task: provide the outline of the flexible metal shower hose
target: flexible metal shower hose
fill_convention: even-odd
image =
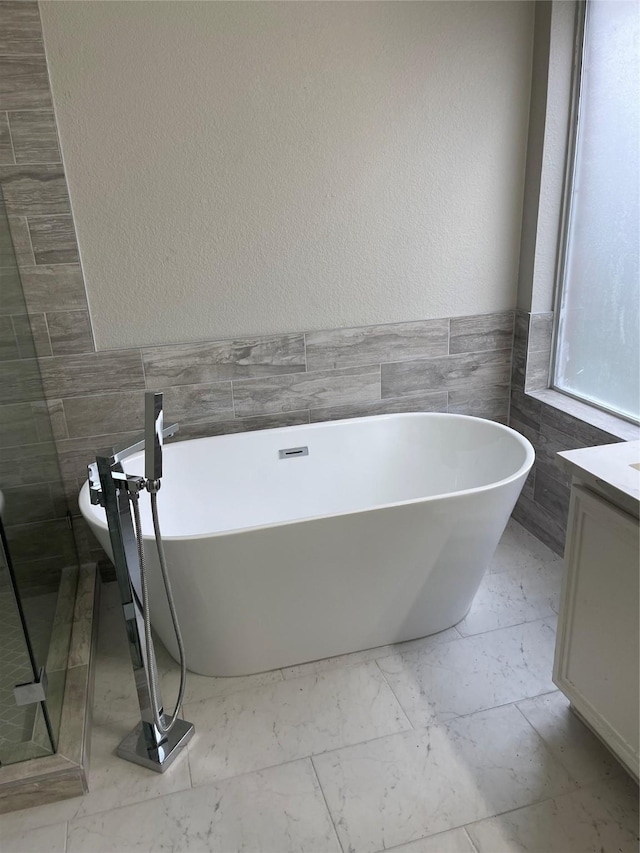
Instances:
[[[154,648],[151,633],[151,624],[148,600],[148,589],[139,506],[139,494],[131,495],[140,569],[142,595],[142,604],[146,652],[146,659],[154,722],[161,734],[169,734],[178,717],[178,713],[183,701],[186,682],[186,660],[183,642],[176,611],[160,529],[157,507],[157,492],[150,492],[154,533],[161,571],[179,653],[180,665],[180,682],[177,701],[169,725],[165,724],[158,712],[159,707]]]

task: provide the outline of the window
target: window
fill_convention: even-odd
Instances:
[[[640,219],[639,215],[640,179],[639,169],[640,149],[640,6],[633,0],[588,0],[586,8],[573,159],[567,193],[563,258],[561,262],[553,382],[555,389],[637,422],[640,418],[640,272],[639,267]]]

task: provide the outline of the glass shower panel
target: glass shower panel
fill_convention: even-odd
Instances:
[[[2,495],[0,514],[4,551],[0,575],[0,693],[0,763],[7,764],[53,752],[60,722],[78,570],[78,562],[49,414],[36,355],[50,356],[45,314],[29,315],[9,227],[26,227],[26,221],[8,220],[0,191],[0,491]],[[13,693],[15,685],[33,680],[44,667],[49,682],[46,701],[17,707]]]
[[[38,672],[28,635],[24,615],[21,610],[9,563],[5,536],[0,523],[0,628],[0,764],[5,765],[31,758],[52,754],[54,750],[47,713],[43,703],[36,702],[23,705],[17,705],[14,691],[15,685],[30,683],[37,678]],[[0,499],[0,513],[2,509],[2,499]]]

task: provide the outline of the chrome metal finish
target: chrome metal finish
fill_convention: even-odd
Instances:
[[[158,745],[150,745],[146,740],[143,723],[139,723],[120,743],[116,751],[119,757],[141,765],[157,772],[163,773],[173,762],[178,755],[181,748],[185,746],[193,736],[195,729],[192,724],[183,720],[177,720],[175,726],[163,739]]]
[[[14,688],[14,695],[16,706],[23,706],[44,701],[46,697],[48,689],[48,680],[45,668],[41,667],[38,673],[38,677],[34,681],[16,685]]]
[[[148,481],[158,481],[162,476],[163,415],[163,393],[150,391],[145,393],[145,476]]]
[[[100,483],[97,467],[97,463],[93,462],[87,466],[87,478],[89,482],[90,500],[92,505],[100,505],[104,507],[104,503],[102,497],[102,489]]]
[[[145,440],[143,439],[133,444],[119,449],[115,447],[104,450],[101,454],[104,458],[108,459],[112,465],[122,461],[132,455],[145,449]],[[105,506],[102,494],[102,490],[97,463],[92,463],[87,466],[87,476],[89,481],[90,491],[90,500],[93,505],[98,505]],[[179,425],[176,423],[167,427],[162,430],[162,440],[171,437],[179,432]],[[114,468],[114,476],[123,479],[124,475],[122,472],[118,473]],[[157,491],[159,487],[159,483],[156,488],[149,489]]]
[[[192,736],[195,727],[190,723],[177,718],[170,732],[163,734],[155,723],[156,718],[161,724],[172,722],[172,718],[165,719],[161,696],[154,709],[150,685],[152,679],[158,684],[158,676],[152,647],[147,650],[142,602],[142,583],[138,547],[131,512],[131,499],[137,500],[140,492],[148,486],[145,477],[129,476],[123,471],[122,460],[145,448],[145,439],[120,450],[109,449],[96,456],[96,462],[88,467],[92,502],[101,504],[105,509],[113,557],[123,610],[141,717],[141,722],[122,742],[118,748],[118,755],[161,773],[172,763],[178,752]],[[162,431],[162,412],[153,419],[158,429],[153,436],[153,445],[156,452],[163,435],[167,437],[179,431],[175,424]],[[154,395],[154,414],[157,397],[162,404],[162,395]],[[157,491],[159,484],[155,477],[151,487]]]
[[[279,450],[279,458],[282,459],[300,457],[309,455],[309,451],[307,445],[302,447],[288,448]]]
[[[145,449],[145,440],[144,438],[132,445],[119,448],[114,448],[112,455],[113,462],[120,462],[137,452]],[[179,425],[175,423],[163,429],[162,434],[163,439],[170,437],[179,432]]]

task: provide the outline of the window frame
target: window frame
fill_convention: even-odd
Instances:
[[[561,215],[559,224],[558,253],[556,267],[553,306],[553,324],[551,344],[551,359],[549,381],[550,390],[631,424],[640,425],[640,420],[618,410],[566,390],[556,384],[560,335],[561,311],[565,290],[573,191],[577,154],[578,130],[581,114],[583,79],[583,60],[586,32],[589,15],[590,0],[578,0],[576,13],[568,139],[566,165],[563,181]]]

